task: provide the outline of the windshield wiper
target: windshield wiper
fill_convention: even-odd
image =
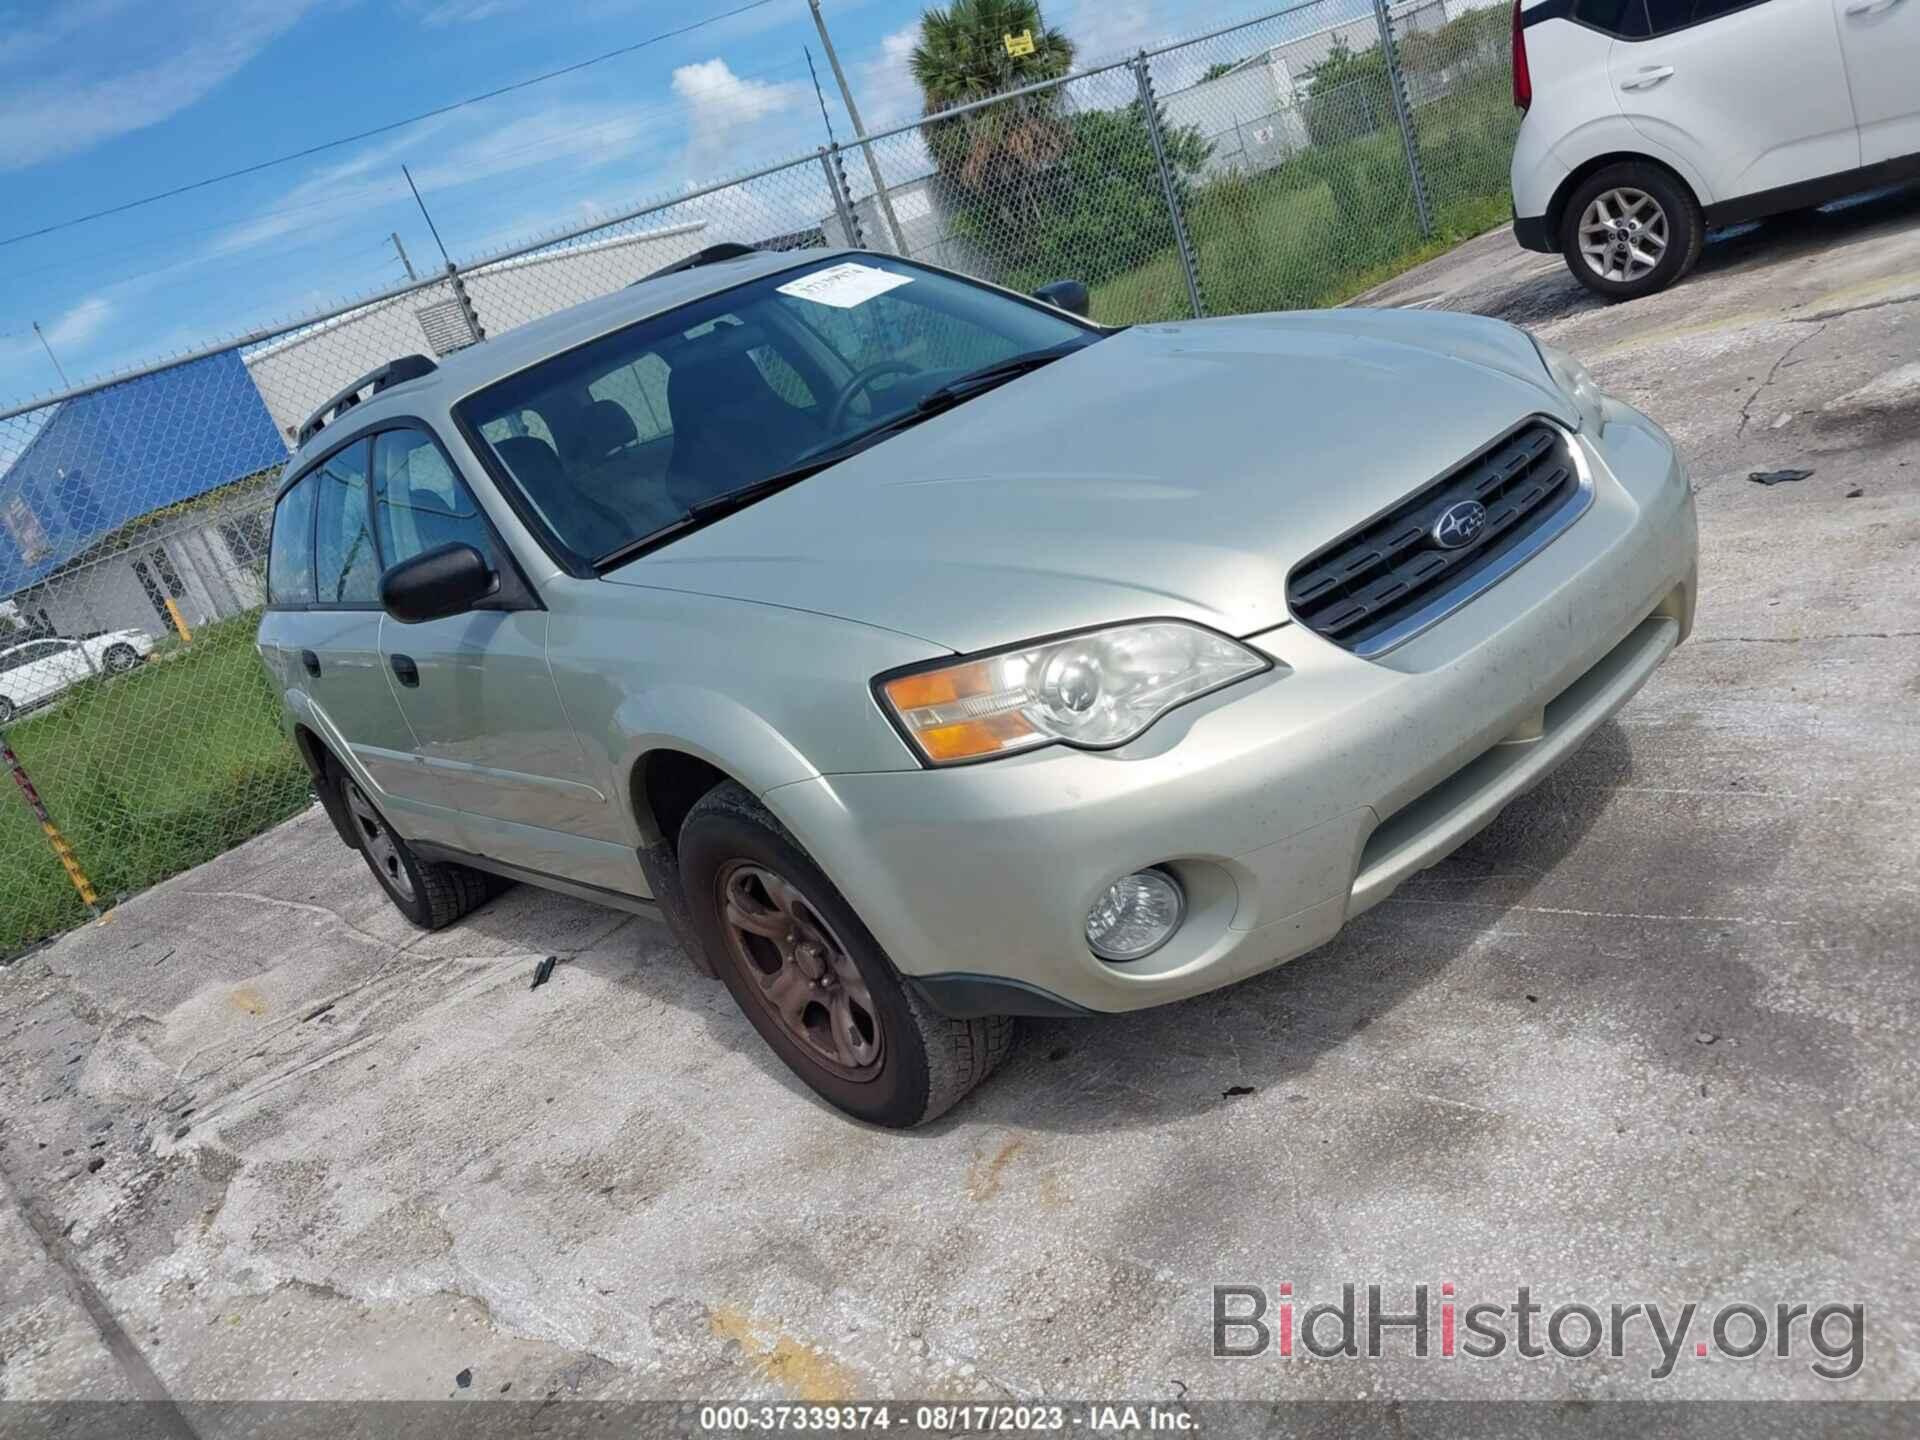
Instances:
[[[917,402],[916,407],[922,414],[940,411],[1059,359],[1084,347],[1086,342],[1077,339],[1054,347],[1021,353],[966,373],[931,390]]]
[[[596,571],[605,572],[683,533],[740,510],[852,457],[884,438],[919,423],[963,401],[1074,352],[1088,343],[1076,339],[1063,345],[1022,353],[964,374],[928,392],[911,409],[858,433],[821,453],[809,457],[762,479],[691,504],[682,516],[619,547],[592,562]]]

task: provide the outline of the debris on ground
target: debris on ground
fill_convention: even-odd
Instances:
[[[1865,493],[1863,488],[1856,486],[1848,489],[1843,496],[1848,499],[1857,498],[1861,498]]]
[[[1694,1037],[1697,1043],[1704,1045],[1711,1045],[1715,1043],[1718,1037],[1714,1034],[1710,1032],[1703,1031],[1697,1033]]]
[[[539,962],[536,968],[530,989],[536,989],[545,984],[550,978],[557,964],[557,956],[549,955]]]
[[[472,1370],[467,1368],[458,1373],[454,1378],[457,1387],[464,1389],[471,1387],[473,1377]]]
[[[1787,468],[1769,471],[1756,471],[1749,474],[1749,480],[1767,486],[1803,480],[1812,476],[1815,472],[1810,469]]]
[[[1229,1099],[1256,1093],[1254,1087],[1243,1085],[1233,1085],[1222,1091],[1222,1099]]]

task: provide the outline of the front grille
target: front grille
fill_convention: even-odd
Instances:
[[[1579,476],[1562,431],[1542,421],[1530,423],[1346,537],[1307,558],[1288,577],[1287,598],[1295,619],[1329,640],[1360,655],[1376,654],[1395,643],[1409,623],[1457,594],[1462,604],[1491,573],[1520,563],[1527,541],[1564,513],[1579,491]],[[1436,520],[1454,506],[1473,500],[1485,507],[1484,525],[1468,543],[1449,550],[1432,536]]]

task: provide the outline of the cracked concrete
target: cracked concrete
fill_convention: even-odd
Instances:
[[[922,1133],[867,1132],[822,1109],[770,1058],[717,983],[698,978],[651,923],[521,888],[439,935],[411,932],[312,812],[0,972],[0,1172],[55,1244],[0,1204],[0,1398],[127,1397],[151,1380],[180,1403],[271,1398],[1036,1397],[1122,1392],[1145,1398],[1920,1397],[1920,1340],[1905,1291],[1915,1264],[1920,901],[1912,801],[1920,775],[1920,421],[1906,381],[1919,353],[1920,200],[1898,197],[1717,243],[1687,285],[1634,306],[1600,307],[1551,261],[1490,235],[1392,284],[1379,300],[1476,308],[1532,324],[1674,430],[1694,467],[1703,523],[1700,630],[1617,721],[1457,857],[1412,882],[1323,951],[1232,990],[1142,1015],[1027,1026],[1019,1052],[980,1094]],[[1459,1285],[1466,1300],[1532,1288],[1555,1302],[1859,1299],[1868,1313],[1861,1374],[1836,1386],[1797,1359],[1689,1360],[1655,1383],[1643,1352],[1624,1360],[1455,1362],[1212,1359],[1210,1285],[1285,1282],[1319,1299],[1348,1283]],[[1791,464],[1816,472],[1801,484],[1763,489],[1744,475]],[[549,953],[565,962],[535,991],[532,966]],[[189,1410],[202,1435],[228,1421]]]

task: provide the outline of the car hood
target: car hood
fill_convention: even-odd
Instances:
[[[1132,327],[903,432],[800,484],[609,573],[608,581],[736,598],[824,613],[898,631],[962,653],[1076,628],[1147,617],[1188,618],[1237,636],[1286,622],[1285,579],[1294,564],[1481,449],[1531,413],[1547,413],[1576,426],[1578,414],[1553,384],[1524,332],[1480,317],[1401,311],[1335,310]]]

